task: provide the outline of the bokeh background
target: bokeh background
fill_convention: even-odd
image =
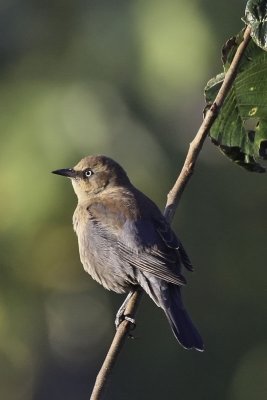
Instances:
[[[82,0],[0,0],[0,181],[1,189],[0,226],[0,398],[7,400],[56,400],[89,399],[95,377],[114,334],[113,316],[124,298],[106,291],[86,275],[79,261],[77,242],[70,223],[76,199],[68,180],[49,174],[51,170],[73,166],[82,157],[89,154],[106,154],[120,162],[127,170],[133,182],[163,209],[169,191],[183,162],[189,144],[202,120],[203,89],[208,79],[221,70],[220,47],[227,39],[241,29],[245,1],[215,2],[211,0],[102,0],[98,1]],[[177,345],[163,314],[149,299],[144,299],[139,311],[136,340],[128,341],[116,366],[106,399],[262,400],[267,398],[266,239],[266,176],[249,173],[232,164],[207,141],[199,159],[194,176],[185,192],[173,224],[196,266],[196,272],[187,277],[190,283],[184,291],[185,301],[205,340],[206,350],[203,354],[185,351]]]

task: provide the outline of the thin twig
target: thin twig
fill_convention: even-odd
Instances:
[[[223,83],[211,107],[207,112],[203,121],[195,137],[191,143],[182,169],[173,187],[168,194],[166,206],[164,211],[164,215],[167,221],[171,223],[182,194],[193,173],[195,164],[204,142],[212,125],[216,118],[230,89],[238,70],[238,66],[242,56],[250,39],[250,27],[246,27],[243,39],[237,50],[230,67],[227,72]],[[131,328],[131,322],[124,320],[119,326],[113,340],[104,362],[98,374],[90,400],[102,400],[107,381],[110,376],[111,372]],[[136,314],[137,310],[142,294],[142,290],[137,290],[128,303],[125,314],[134,318]]]
[[[181,196],[193,173],[195,164],[204,142],[220,110],[238,72],[239,63],[250,39],[250,34],[251,30],[248,25],[245,31],[243,39],[236,52],[232,62],[227,72],[223,83],[211,107],[207,112],[203,121],[193,141],[190,143],[188,152],[182,169],[173,187],[167,197],[167,202],[164,213],[166,219],[171,222],[181,197]]]
[[[103,364],[98,374],[91,396],[90,400],[96,400],[101,399],[108,378],[124,344],[125,341],[129,334],[131,328],[131,324],[128,320],[123,320],[119,325],[110,347]],[[141,299],[142,295],[142,290],[136,290],[131,298],[128,302],[126,307],[125,314],[126,315],[133,317],[136,315],[137,309]]]

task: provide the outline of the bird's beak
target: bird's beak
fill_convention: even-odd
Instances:
[[[75,178],[77,175],[77,171],[74,170],[70,168],[66,168],[68,169],[61,169],[53,171],[51,172],[58,175],[60,175],[71,178]]]

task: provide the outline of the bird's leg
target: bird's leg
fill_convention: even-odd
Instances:
[[[118,311],[116,315],[115,322],[116,329],[118,329],[118,327],[123,320],[126,320],[132,323],[132,329],[134,329],[136,324],[135,323],[135,319],[125,315],[124,314],[125,311],[128,303],[132,296],[134,292],[133,290],[129,292],[126,298],[121,306]]]

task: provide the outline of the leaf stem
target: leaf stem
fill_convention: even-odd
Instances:
[[[238,48],[231,64],[227,72],[223,83],[213,103],[207,112],[203,121],[195,137],[191,143],[182,169],[173,187],[168,194],[166,206],[164,211],[164,215],[169,224],[172,220],[183,192],[193,173],[195,164],[209,131],[219,112],[237,74],[239,63],[249,41],[251,29],[248,25],[245,30],[243,40]],[[114,338],[101,368],[98,374],[90,399],[93,400],[103,400],[104,390],[113,368],[120,353],[131,328],[131,323],[125,319],[119,326],[115,334]],[[134,318],[143,292],[138,288],[128,303],[124,314]]]

